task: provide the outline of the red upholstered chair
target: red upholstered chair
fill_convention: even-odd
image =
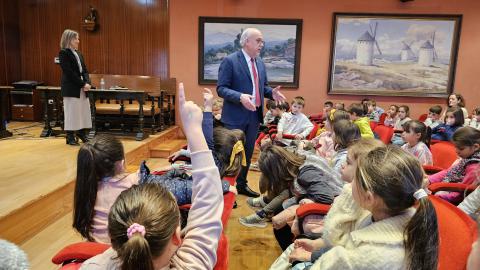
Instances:
[[[369,123],[372,131],[378,126],[378,123],[373,121],[370,121]]]
[[[423,166],[427,174],[432,174],[440,171],[449,168],[458,157],[457,156],[455,147],[453,143],[442,141],[431,145],[430,149],[432,154],[433,162],[433,166],[427,165]]]
[[[80,268],[82,263],[90,258],[94,256],[102,253],[110,247],[110,245],[100,243],[90,242],[80,242],[69,245],[65,247],[61,250],[52,258],[52,262],[58,265],[62,265],[61,270],[75,270]]]
[[[437,183],[433,183],[428,186],[428,189],[434,194],[441,191],[454,192],[458,192],[464,196],[460,197],[459,201],[446,201],[452,204],[459,204],[461,201],[478,187],[477,185],[471,185],[460,183],[454,183],[441,182]]]
[[[431,194],[429,198],[433,204],[437,215],[439,235],[439,257],[438,270],[465,270],[467,261],[473,242],[477,240],[477,223],[462,211],[453,205]],[[307,204],[300,206],[297,210],[297,216],[303,218],[311,214],[326,214],[329,209],[329,205],[318,204]]]
[[[429,114],[423,114],[419,116],[418,120],[421,122],[423,122],[427,119],[428,115]]]
[[[319,124],[319,125],[323,123],[324,119],[323,118],[323,113],[318,113],[320,114],[314,114],[309,116],[309,120],[312,122]]]
[[[394,133],[394,132],[393,128],[382,125],[378,125],[373,131],[378,135],[380,140],[384,143],[386,144],[390,144],[391,142],[392,137]]]
[[[378,126],[379,125],[384,125],[384,122],[387,116],[387,115],[386,113],[382,113],[379,118]]]

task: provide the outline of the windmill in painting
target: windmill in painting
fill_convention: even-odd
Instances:
[[[359,37],[357,41],[357,49],[356,60],[359,65],[371,66],[373,64],[374,50],[374,46],[380,55],[382,54],[380,48],[376,39],[376,35],[378,24],[376,21],[373,31],[371,26],[369,24],[370,32],[365,30],[364,34]]]
[[[401,62],[407,62],[412,60],[415,59],[415,53],[412,51],[411,46],[413,42],[410,42],[410,44],[408,44],[404,41],[402,41],[402,48],[400,54],[400,55]]]
[[[418,64],[421,66],[428,67],[432,65],[437,59],[437,54],[435,50],[435,32],[433,32],[432,39],[432,41],[428,40],[423,43],[420,48],[419,53]]]

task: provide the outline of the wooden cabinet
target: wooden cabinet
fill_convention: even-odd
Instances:
[[[42,114],[42,108],[39,93],[36,92],[35,89],[37,85],[41,85],[42,83],[27,81],[23,81],[12,84],[16,87],[10,90],[11,112],[12,120],[21,121],[40,121]],[[25,85],[25,87],[21,86]]]

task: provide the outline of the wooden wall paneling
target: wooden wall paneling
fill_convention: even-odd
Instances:
[[[18,1],[0,0],[0,85],[9,85],[13,82],[20,80],[21,76],[20,43],[19,14]]]
[[[128,74],[145,75],[152,75],[146,69],[144,64],[146,59],[145,57],[147,36],[151,34],[146,31],[146,17],[147,9],[146,0],[140,1],[127,1],[126,6],[125,20],[126,22],[126,31],[130,33],[130,34],[126,36],[127,57],[129,65],[127,66]]]
[[[149,30],[151,34],[152,50],[150,58],[149,58],[153,66],[153,70],[152,71],[154,75],[159,76],[163,79],[169,78],[169,8],[167,0],[156,1],[148,0],[152,7],[147,15],[149,20],[153,22],[149,24],[151,28]]]
[[[105,41],[107,47],[106,54],[107,68],[106,73],[111,74],[127,74],[127,53],[126,49],[127,35],[127,31],[125,17],[126,9],[125,0],[119,1],[107,1],[103,11],[105,20],[104,23],[106,32]]]
[[[86,61],[87,67],[90,73],[105,74],[107,73],[108,65],[107,59],[108,45],[106,39],[107,33],[106,27],[108,24],[108,17],[106,13],[106,0],[92,0],[90,1],[84,1],[83,3],[84,17],[89,11],[90,6],[94,7],[97,11],[97,22],[98,24],[96,32],[90,32],[82,30],[83,39],[84,39],[82,50]]]

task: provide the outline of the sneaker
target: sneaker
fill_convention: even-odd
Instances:
[[[253,227],[264,228],[268,225],[267,224],[264,219],[260,217],[255,213],[248,216],[239,218],[239,222],[243,225],[249,227]]]
[[[246,202],[250,208],[254,209],[252,210],[257,210],[262,208],[266,206],[266,204],[264,201],[262,196],[255,198],[251,197],[247,198]]]

